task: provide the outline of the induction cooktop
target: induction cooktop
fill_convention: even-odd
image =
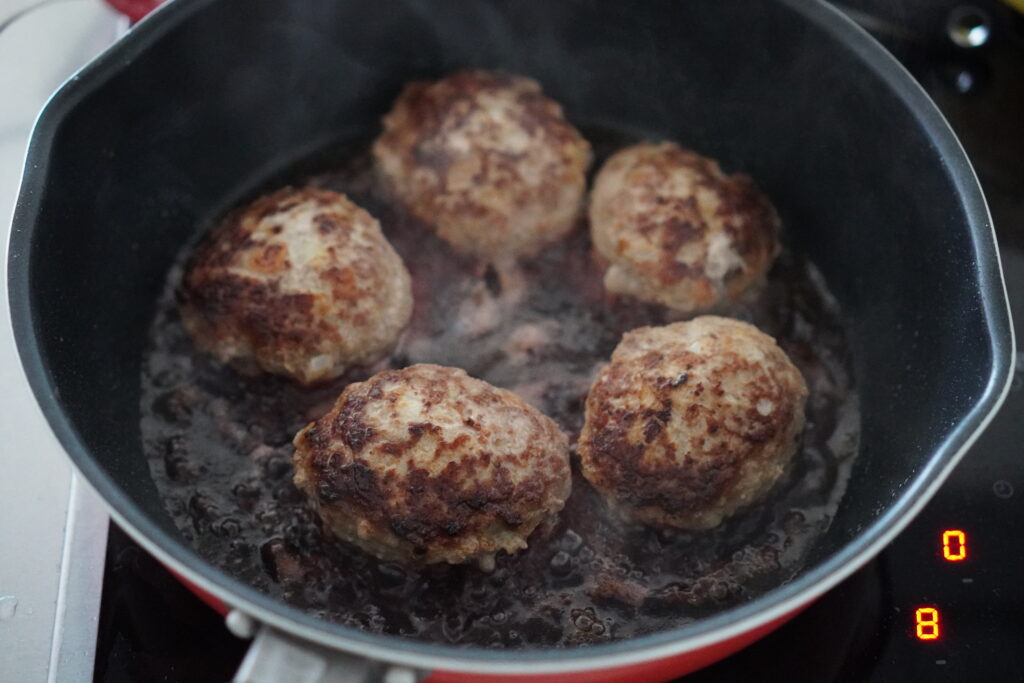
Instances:
[[[688,683],[731,681],[1024,681],[1018,648],[1024,643],[1024,376],[1021,361],[1004,408],[921,515],[880,556],[769,637],[726,660],[685,678]],[[905,64],[943,110],[973,161],[990,204],[998,234],[1014,320],[1024,319],[1024,15],[995,0],[966,4],[936,0],[860,0],[837,5],[877,37]],[[94,680],[109,683],[133,681],[187,681],[195,683],[229,680],[248,646],[228,633],[221,618],[198,600],[114,526],[109,536]]]

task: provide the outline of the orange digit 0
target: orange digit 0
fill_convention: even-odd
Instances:
[[[943,557],[949,561],[960,561],[965,559],[967,555],[966,540],[966,534],[961,530],[954,529],[944,531],[942,537],[942,547]]]
[[[938,639],[940,634],[939,617],[939,611],[935,608],[927,607],[917,608],[915,613],[916,633],[917,638],[921,640],[933,640]]]

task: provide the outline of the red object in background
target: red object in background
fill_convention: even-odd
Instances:
[[[106,0],[108,4],[116,10],[129,18],[132,23],[139,21],[159,5],[163,4],[166,0]]]

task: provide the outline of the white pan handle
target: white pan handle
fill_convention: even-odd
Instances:
[[[426,674],[330,649],[294,638],[263,625],[256,634],[244,659],[234,678],[232,683],[364,683],[415,683],[425,678]]]

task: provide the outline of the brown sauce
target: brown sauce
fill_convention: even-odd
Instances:
[[[775,337],[804,374],[810,390],[805,435],[795,462],[769,499],[709,532],[689,535],[625,526],[613,519],[574,466],[574,491],[559,520],[529,537],[530,548],[514,556],[499,555],[494,573],[471,566],[435,566],[416,572],[379,561],[324,534],[303,495],[292,485],[291,438],[300,427],[325,412],[344,386],[383,369],[424,362],[462,367],[471,375],[517,392],[559,423],[574,442],[582,423],[583,404],[591,380],[626,330],[669,321],[661,310],[605,297],[585,224],[515,273],[496,273],[454,256],[449,248],[380,197],[371,177],[366,141],[328,151],[283,175],[283,180],[342,191],[377,217],[413,276],[415,303],[413,321],[390,356],[372,367],[356,369],[327,386],[303,390],[280,378],[246,378],[195,352],[178,319],[173,297],[186,253],[171,273],[156,312],[142,378],[142,436],[153,479],[182,535],[210,562],[259,589],[325,619],[377,633],[397,634],[431,642],[499,648],[560,647],[624,639],[678,626],[748,600],[792,578],[817,537],[826,530],[843,491],[857,444],[859,417],[849,375],[847,349],[834,302],[814,266],[787,252],[778,260],[764,289],[722,313],[750,321]],[[600,160],[629,140],[605,131],[583,128]]]

